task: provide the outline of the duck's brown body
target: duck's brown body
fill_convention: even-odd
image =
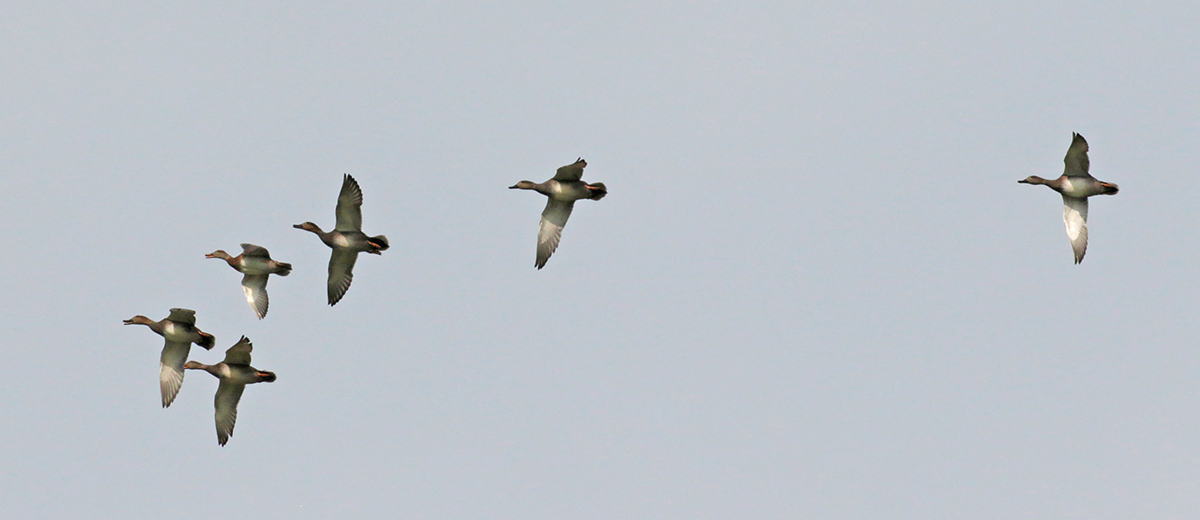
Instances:
[[[189,309],[172,308],[168,317],[156,322],[142,315],[137,315],[128,320],[124,320],[125,325],[135,324],[144,325],[166,339],[160,358],[160,390],[163,408],[169,407],[179,392],[184,378],[184,365],[190,350],[190,345],[194,343],[206,349],[211,349],[215,344],[215,337],[195,327],[195,312]]]
[[[1062,195],[1064,206],[1064,221],[1074,254],[1076,265],[1081,262],[1086,252],[1088,236],[1087,223],[1088,197],[1099,195],[1114,195],[1120,190],[1116,184],[1100,181],[1089,174],[1090,162],[1087,155],[1088,147],[1086,140],[1080,134],[1073,134],[1073,141],[1064,159],[1065,166],[1064,173],[1056,179],[1047,179],[1037,176],[1030,176],[1017,182],[1028,184],[1048,186]]]
[[[259,370],[249,365],[253,347],[249,339],[243,335],[240,340],[228,349],[224,360],[214,365],[208,365],[189,360],[182,368],[207,371],[219,379],[219,385],[214,400],[216,430],[219,444],[224,446],[232,435],[237,417],[237,407],[246,385],[262,382],[274,382],[277,377],[273,372]]]
[[[580,158],[574,163],[559,168],[553,178],[541,183],[523,180],[510,187],[510,189],[519,189],[532,190],[547,196],[549,200],[542,214],[539,231],[535,264],[536,269],[542,269],[556,249],[561,237],[561,233],[573,209],[574,202],[581,199],[600,200],[608,193],[604,183],[586,183],[581,180],[583,170],[588,164]]]
[[[232,268],[244,274],[242,285],[248,303],[259,319],[264,319],[269,307],[269,300],[266,288],[269,275],[274,274],[281,276],[287,276],[292,270],[291,264],[272,260],[267,249],[253,244],[242,243],[243,253],[235,257],[231,256],[223,250],[218,250],[206,255],[206,258],[219,258],[225,260]]]

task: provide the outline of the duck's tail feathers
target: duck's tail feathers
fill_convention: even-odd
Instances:
[[[288,276],[292,269],[291,263],[277,262],[275,268],[274,274],[281,276]]]
[[[380,251],[386,250],[390,247],[386,236],[382,235],[371,237],[368,238],[368,243],[377,250]]]
[[[197,330],[198,335],[200,336],[200,340],[195,343],[200,346],[210,351],[215,345],[215,337],[211,334],[207,333]]]
[[[1101,186],[1106,189],[1101,193],[1104,194],[1109,195],[1113,195],[1118,194],[1119,188],[1116,184],[1104,182],[1100,182]]]
[[[599,200],[607,195],[607,191],[606,187],[603,183],[598,182],[586,185],[590,193],[590,200]]]

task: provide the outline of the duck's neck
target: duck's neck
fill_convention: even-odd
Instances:
[[[510,187],[510,189],[516,189],[533,190],[546,195],[550,195],[549,180],[545,183],[536,183],[527,180],[523,180]]]
[[[305,223],[292,226],[295,228],[305,230],[313,233],[319,236],[325,236],[327,233],[322,230],[319,226],[312,222],[305,222]]]
[[[1045,179],[1038,176],[1030,176],[1026,179],[1019,182],[1036,185],[1044,185],[1061,193],[1064,187],[1064,184],[1067,180],[1066,176],[1064,175],[1054,179]]]
[[[215,376],[220,377],[218,370],[216,365],[209,365],[201,363],[194,361],[189,361],[184,364],[184,369],[202,370],[206,371]]]
[[[162,322],[156,322],[142,315],[138,315],[124,322],[127,325],[132,324],[145,325],[155,332],[160,335],[164,335],[164,326]]]
[[[204,256],[207,258],[218,258],[224,260],[233,268],[238,269],[240,262],[240,255],[237,257],[231,257],[228,253],[223,250],[218,250]]]
[[[227,264],[236,269],[239,267],[239,257],[233,257],[227,254],[222,254],[224,255],[217,257],[222,259],[227,262]]]

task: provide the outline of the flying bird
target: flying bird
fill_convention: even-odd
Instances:
[[[572,211],[575,201],[581,199],[600,200],[608,193],[604,183],[587,183],[582,181],[583,170],[588,164],[581,158],[574,163],[559,168],[553,178],[542,183],[523,180],[509,188],[533,190],[548,197],[548,202],[542,214],[538,236],[535,266],[539,270],[543,268],[558,246],[562,231]]]
[[[165,339],[165,344],[160,357],[160,388],[163,408],[169,407],[180,390],[184,376],[183,368],[190,350],[191,343],[195,343],[203,348],[211,350],[215,343],[214,337],[195,327],[195,311],[181,308],[172,308],[168,317],[157,322],[139,314],[123,322],[126,325],[134,324],[145,325]]]
[[[1035,176],[1030,176],[1017,182],[1038,185],[1045,185],[1061,194],[1064,206],[1063,218],[1072,247],[1076,264],[1080,264],[1086,252],[1088,237],[1087,221],[1088,209],[1088,197],[1096,195],[1116,195],[1119,189],[1116,184],[1100,181],[1091,176],[1089,172],[1088,145],[1083,136],[1073,132],[1073,140],[1064,159],[1065,167],[1064,173],[1060,177],[1050,180]]]
[[[266,289],[269,274],[276,274],[280,276],[286,276],[290,273],[292,268],[291,264],[272,260],[267,249],[253,244],[242,243],[243,252],[234,258],[223,250],[218,250],[204,256],[208,258],[219,258],[225,260],[232,268],[244,274],[242,284],[247,301],[259,319],[264,318],[268,310],[269,301]]]
[[[369,237],[361,231],[362,221],[361,209],[363,198],[361,189],[353,177],[347,174],[344,177],[336,208],[336,223],[333,231],[325,232],[311,221],[296,225],[292,227],[313,232],[328,246],[333,249],[328,268],[327,292],[329,305],[335,305],[345,294],[352,282],[352,270],[359,252],[379,255],[390,247],[384,235]]]
[[[232,436],[237,416],[237,406],[247,384],[276,381],[276,373],[260,370],[250,367],[252,344],[247,337],[242,336],[240,340],[226,351],[225,360],[215,365],[207,365],[194,361],[189,361],[183,365],[185,369],[205,370],[219,379],[219,385],[214,399],[216,431],[219,445],[224,446]]]

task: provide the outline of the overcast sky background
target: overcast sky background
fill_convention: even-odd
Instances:
[[[1195,518],[1200,511],[1200,324],[1195,156],[1200,133],[1200,7],[1189,3],[867,2],[519,3],[442,2],[433,7],[372,3],[9,2],[0,7],[0,264],[0,518],[288,518],[672,519]],[[278,382],[247,387],[230,445],[217,446],[212,405],[217,379],[190,371],[172,408],[161,410],[157,377],[161,337],[120,322],[138,313],[161,320],[172,306],[196,309],[199,327],[217,336],[217,349],[192,349],[191,359],[214,364],[243,333],[254,341],[253,366],[278,373]],[[380,257],[361,255],[346,299],[331,309],[324,303],[328,247],[291,225],[310,220],[330,229],[342,173],[354,174],[364,190],[364,232],[388,235],[392,247]],[[1093,175],[1121,186],[1119,196],[1092,198],[1088,256],[1074,266],[1057,193],[1015,183],[1028,175],[1058,176],[1073,130],[1089,140]],[[542,181],[581,155],[589,163],[583,179],[609,186],[605,200],[578,202],[557,252],[542,272],[532,267],[542,195],[505,189],[520,179]],[[204,253],[259,243],[295,271],[270,281],[271,313],[259,322],[243,299],[237,273]]]

